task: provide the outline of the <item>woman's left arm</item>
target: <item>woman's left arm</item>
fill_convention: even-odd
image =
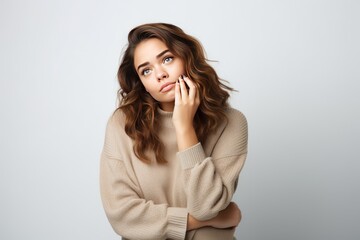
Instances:
[[[228,109],[228,121],[222,132],[215,136],[216,142],[211,152],[211,156],[206,155],[202,145],[198,141],[194,129],[191,129],[193,116],[199,103],[196,93],[196,89],[190,80],[185,77],[185,81],[189,87],[188,93],[185,89],[184,80],[177,84],[175,96],[175,105],[173,119],[177,135],[179,151],[177,155],[181,162],[184,173],[185,190],[187,195],[187,206],[189,213],[195,218],[199,220],[208,220],[215,217],[219,212],[227,207],[230,203],[236,188],[237,181],[247,155],[247,142],[248,136],[246,119],[242,113],[233,109]]]
[[[177,153],[177,155],[181,163],[184,173],[185,190],[187,195],[187,206],[189,213],[198,220],[205,220],[210,219],[216,216],[218,212],[226,208],[231,201],[236,188],[238,178],[245,161],[247,154],[247,125],[246,118],[239,112],[235,110],[229,110],[230,114],[228,116],[229,120],[223,131],[218,138],[210,156],[207,156],[200,142],[191,147]]]

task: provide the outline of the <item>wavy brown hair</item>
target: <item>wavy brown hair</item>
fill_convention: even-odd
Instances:
[[[212,67],[208,64],[203,47],[198,40],[184,32],[183,30],[176,26],[164,23],[152,23],[138,26],[131,30],[128,35],[128,44],[121,60],[117,75],[120,88],[118,91],[119,107],[114,111],[121,110],[125,116],[125,131],[130,138],[134,141],[133,149],[136,156],[141,160],[150,164],[149,151],[153,153],[158,163],[166,163],[164,156],[164,146],[158,135],[159,129],[159,114],[157,110],[159,104],[145,89],[138,75],[134,65],[134,52],[136,47],[144,40],[151,38],[156,38],[164,42],[171,52],[182,60],[184,64],[185,74],[198,86],[200,97],[200,104],[194,118],[194,127],[198,138],[201,142],[206,140],[206,135],[215,130],[226,118],[225,111],[228,106],[229,91],[234,90],[225,85]]]

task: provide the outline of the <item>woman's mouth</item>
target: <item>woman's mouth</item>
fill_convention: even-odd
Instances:
[[[160,91],[160,92],[164,93],[169,91],[175,86],[175,82],[168,82],[170,83],[166,83],[161,86]]]

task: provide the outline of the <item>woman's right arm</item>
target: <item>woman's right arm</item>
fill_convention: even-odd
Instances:
[[[138,188],[127,175],[122,161],[107,158],[103,155],[101,162],[100,183],[101,195],[104,209],[108,219],[114,230],[119,235],[128,239],[176,239],[181,240],[185,238],[188,214],[186,208],[182,208],[170,207],[166,204],[155,204],[140,197],[137,192]]]
[[[188,232],[186,239],[197,240],[220,240],[218,239],[227,240],[233,240],[235,232],[235,226],[237,226],[241,218],[241,213],[239,209],[235,203],[230,203],[225,209],[219,212],[217,216],[212,219],[204,221],[199,221],[194,218],[189,214],[188,228],[192,229],[191,228],[191,218],[195,222],[195,226],[200,228]]]
[[[121,236],[128,239],[176,239],[181,240],[185,238],[188,215],[187,208],[170,207],[166,204],[156,204],[152,201],[148,201],[142,197],[142,192],[137,182],[136,175],[131,171],[131,167],[128,162],[123,161],[123,154],[120,153],[119,146],[123,141],[123,137],[119,132],[120,130],[118,118],[113,116],[109,120],[106,129],[105,140],[100,162],[100,190],[103,206],[107,217],[115,232]]]
[[[191,230],[200,228],[208,226],[216,228],[224,228],[237,227],[241,220],[241,212],[237,205],[233,202],[231,202],[224,210],[220,211],[218,215],[212,219],[205,221],[199,221],[189,214],[188,217],[187,230]]]

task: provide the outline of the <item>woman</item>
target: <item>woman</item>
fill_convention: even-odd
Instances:
[[[231,202],[237,183],[238,177],[247,155],[247,125],[245,117],[238,111],[229,107],[227,102],[231,88],[223,84],[212,67],[207,63],[202,46],[196,39],[186,34],[180,28],[169,24],[158,23],[141,25],[131,30],[128,36],[129,43],[121,61],[118,73],[120,104],[108,121],[104,146],[101,157],[100,182],[102,201],[107,216],[114,230],[125,239],[233,239],[235,229],[241,218],[241,212],[235,203]]]

